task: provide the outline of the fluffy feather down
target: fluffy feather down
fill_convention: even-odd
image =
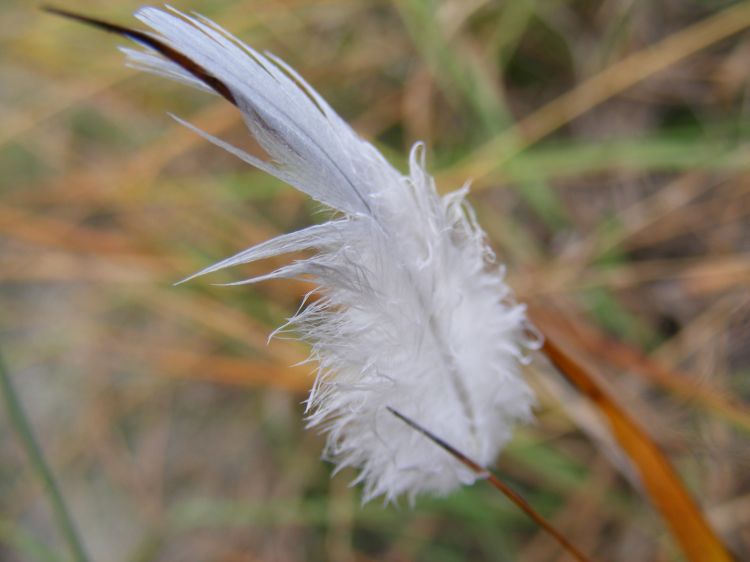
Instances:
[[[403,494],[447,493],[463,483],[471,483],[476,477],[441,449],[391,415],[385,407],[396,408],[481,463],[490,464],[510,437],[515,422],[529,420],[533,395],[519,373],[519,364],[533,341],[528,339],[524,308],[516,303],[497,268],[491,266],[493,256],[465,198],[466,187],[441,198],[425,169],[423,145],[413,147],[408,177],[395,170],[372,145],[360,138],[299,75],[274,56],[257,53],[207,19],[146,7],[135,15],[157,32],[160,40],[192,59],[228,86],[250,130],[271,158],[263,161],[198,130],[204,137],[341,213],[338,219],[266,241],[192,276],[297,250],[315,250],[313,257],[286,266],[264,276],[238,282],[251,283],[274,278],[313,278],[321,297],[298,312],[288,323],[313,347],[311,357],[319,363],[317,379],[307,402],[309,425],[327,431],[326,456],[340,467],[357,467],[366,500],[382,495],[389,501]],[[132,65],[206,89],[204,85],[180,67],[151,52],[124,49]]]

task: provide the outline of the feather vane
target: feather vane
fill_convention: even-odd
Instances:
[[[317,378],[307,402],[308,423],[327,432],[326,456],[341,468],[350,466],[360,470],[356,481],[364,483],[364,501],[380,495],[388,501],[424,493],[445,494],[477,476],[417,432],[411,431],[388,410],[400,411],[485,465],[493,461],[511,436],[514,423],[530,420],[534,396],[519,372],[527,350],[534,347],[523,306],[515,303],[466,199],[467,186],[441,198],[425,166],[425,148],[419,143],[413,147],[406,176],[391,166],[374,146],[359,137],[297,73],[273,55],[258,53],[203,17],[149,7],[139,10],[135,16],[154,30],[154,37],[211,75],[208,80],[151,48],[143,51],[124,49],[131,65],[205,89],[218,91],[215,80],[227,89],[224,95],[239,107],[247,126],[269,156],[266,161],[198,130],[208,140],[284,181],[337,212],[338,216],[326,223],[274,238],[200,271],[190,278],[233,266],[299,250],[314,250],[314,256],[240,283],[252,283],[275,278],[308,278],[318,285],[319,298],[300,309],[283,329],[291,327],[311,345],[311,358],[318,362]]]

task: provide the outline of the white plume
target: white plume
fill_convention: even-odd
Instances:
[[[307,402],[309,425],[327,431],[326,456],[340,467],[357,467],[366,500],[382,495],[388,500],[425,492],[444,494],[477,477],[441,449],[386,410],[388,406],[398,410],[484,465],[492,462],[509,439],[515,422],[529,420],[534,396],[518,372],[526,349],[532,346],[523,306],[516,304],[497,267],[491,267],[493,256],[465,198],[467,187],[441,198],[425,169],[423,145],[412,148],[409,175],[402,175],[369,143],[360,138],[299,75],[274,56],[257,53],[207,19],[146,7],[135,15],[159,34],[154,37],[192,60],[228,87],[250,130],[271,158],[263,161],[202,132],[206,138],[340,213],[338,218],[257,245],[196,274],[201,275],[227,267],[298,250],[316,250],[315,255],[240,284],[278,278],[313,278],[320,296],[290,319],[290,324],[312,347],[311,357],[319,363],[317,379]],[[132,65],[207,89],[205,85],[181,67],[150,51],[125,50]]]

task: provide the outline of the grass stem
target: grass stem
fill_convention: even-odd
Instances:
[[[558,333],[550,330],[550,324],[535,308],[530,316],[544,336],[544,342],[541,350],[555,367],[584,395],[590,400],[608,421],[613,435],[635,466],[646,491],[655,507],[659,511],[688,560],[692,562],[733,562],[733,558],[704,516],[699,506],[666,456],[648,434],[598,381],[598,376],[557,341]]]
[[[580,551],[559,531],[539,513],[518,493],[492,473],[445,441],[411,419],[393,408],[388,407],[389,411],[395,416],[411,427],[431,440],[450,454],[479,477],[486,480],[494,487],[502,493],[536,523],[555,539],[571,556],[580,562],[589,562],[588,558]]]
[[[68,544],[76,562],[88,562],[89,559],[77,532],[72,518],[50,468],[44,457],[43,453],[34,433],[28,418],[8,372],[1,354],[0,355],[0,387],[11,424],[18,434],[22,445],[25,450],[34,471],[43,485],[58,525],[64,538]]]

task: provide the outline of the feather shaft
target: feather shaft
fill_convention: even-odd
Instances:
[[[154,30],[144,33],[54,8],[48,11],[128,37],[145,46],[147,51],[123,50],[133,66],[205,89],[214,90],[236,105],[268,159],[256,157],[183,121],[179,121],[246,162],[286,182],[335,211],[333,220],[259,244],[188,277],[185,281],[229,267],[299,250],[313,251],[313,255],[263,275],[230,283],[236,285],[282,278],[303,278],[318,284],[317,299],[303,307],[280,330],[292,329],[311,346],[311,359],[317,362],[317,378],[307,402],[307,424],[327,432],[325,455],[341,468],[351,466],[360,470],[356,480],[364,484],[364,501],[382,495],[389,502],[404,494],[411,499],[421,493],[445,494],[476,479],[477,475],[405,429],[388,408],[409,414],[483,464],[491,463],[510,438],[515,424],[530,419],[534,396],[519,372],[519,360],[539,343],[529,339],[524,306],[515,303],[466,198],[467,186],[441,197],[426,169],[424,145],[417,143],[410,153],[408,174],[395,170],[374,146],[357,135],[304,79],[276,56],[257,52],[206,18],[148,7],[136,11],[136,17]]]

